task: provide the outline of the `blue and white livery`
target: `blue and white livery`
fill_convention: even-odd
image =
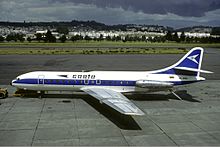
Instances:
[[[200,73],[212,73],[212,72],[201,70],[201,67],[203,55],[203,48],[199,47],[195,47],[189,51],[186,55],[175,64],[166,68],[158,70],[152,71],[98,71],[66,72],[44,71],[40,71],[30,72],[19,76],[11,82],[12,85],[20,89],[29,90],[34,90],[42,92],[55,91],[83,91],[97,99],[102,103],[104,103],[123,114],[128,115],[143,115],[145,114],[121,93],[130,92],[148,92],[165,91],[169,91],[173,93],[177,98],[182,99],[172,91],[173,87],[177,85],[182,85],[206,80],[204,79],[206,78],[200,77]]]

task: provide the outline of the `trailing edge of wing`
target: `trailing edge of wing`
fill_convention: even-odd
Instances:
[[[208,73],[212,73],[214,72],[203,70],[197,69],[184,67],[176,67],[173,69],[183,70],[195,72]]]
[[[144,115],[144,113],[128,99],[123,95],[120,93],[109,89],[93,87],[85,87],[81,89],[83,91],[99,100],[102,103],[104,103],[121,113],[127,115]]]

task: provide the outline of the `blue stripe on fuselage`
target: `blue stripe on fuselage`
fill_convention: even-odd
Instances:
[[[82,85],[99,86],[134,86],[136,85],[136,81],[127,81],[109,80],[72,80],[54,79],[44,79],[44,82],[42,82],[46,85]],[[14,81],[14,83],[21,84],[39,84],[39,79],[19,79],[21,80]],[[168,81],[176,85],[181,85],[193,83],[199,81],[193,80],[195,81]]]
[[[137,81],[126,81],[110,80],[71,80],[55,79],[44,79],[44,84],[47,85],[93,85],[100,86],[98,85],[103,86],[134,86],[136,82]],[[38,79],[23,79],[16,81],[13,83],[24,84],[39,84],[38,81],[39,83]]]

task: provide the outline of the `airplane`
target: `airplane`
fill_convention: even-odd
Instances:
[[[143,92],[145,93],[163,91],[168,91],[175,95],[178,99],[182,100],[173,90],[175,86],[188,84],[205,80],[205,78],[201,77],[199,73],[214,73],[206,70],[201,70],[201,67],[204,49],[200,47],[193,48],[184,56],[176,63],[168,67],[159,70],[149,71],[93,71],[71,72],[45,71],[36,71],[23,74],[19,76],[12,80],[11,85],[19,89],[39,91],[37,92],[42,93],[50,91],[82,91],[90,95],[100,101],[100,103],[104,103],[117,111],[125,115],[144,115],[144,112],[135,105],[121,93],[128,93]]]

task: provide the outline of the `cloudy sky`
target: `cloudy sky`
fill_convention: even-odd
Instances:
[[[0,21],[27,21],[25,22],[33,21],[60,21],[83,20],[93,20],[104,23],[109,24],[153,24],[169,26],[174,27],[182,27],[196,25],[201,25],[220,26],[220,0],[0,0]]]

